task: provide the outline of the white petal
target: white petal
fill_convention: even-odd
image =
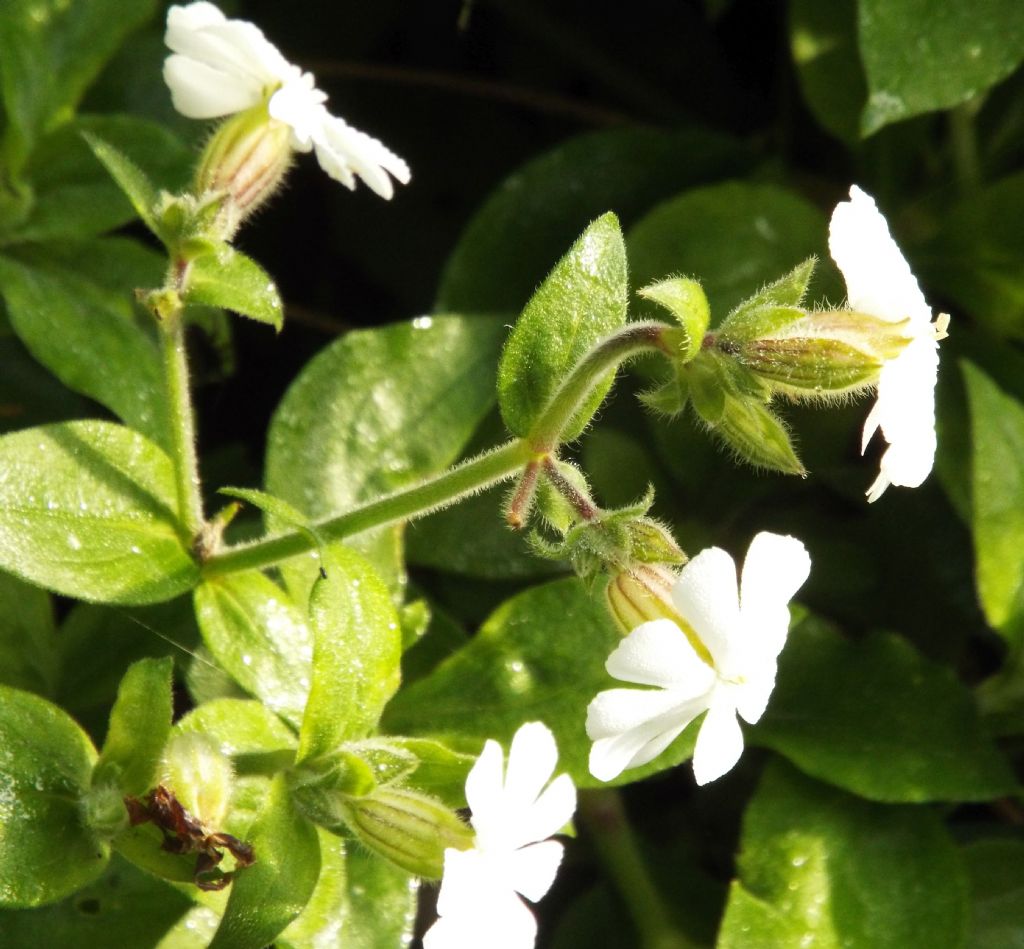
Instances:
[[[707,695],[687,696],[665,690],[614,689],[600,693],[589,705],[586,725],[588,735],[594,742],[589,759],[589,771],[599,780],[610,781],[627,768],[640,766],[654,759],[707,707]]]
[[[260,86],[254,84],[246,78],[219,71],[210,66],[179,55],[171,55],[165,61],[163,71],[164,79],[171,92],[173,104],[177,111],[188,118],[199,119],[217,118],[250,108],[258,103],[262,94]]]
[[[720,777],[733,767],[740,757],[743,747],[743,738],[734,707],[725,700],[712,703],[698,735],[693,756],[693,766],[696,783],[701,786]]]
[[[787,636],[790,618],[788,603],[806,580],[810,571],[810,558],[802,542],[793,537],[760,532],[752,541],[744,562],[741,584],[741,612],[747,650],[755,650],[760,660],[775,659],[781,651]]]
[[[735,562],[730,555],[720,548],[712,547],[702,551],[684,566],[672,591],[673,602],[683,618],[690,623],[718,666],[728,665],[733,642],[740,630],[740,615]]]
[[[777,664],[771,660],[766,660],[758,666],[755,672],[751,673],[741,685],[735,686],[730,690],[732,699],[735,703],[737,713],[747,722],[755,724],[759,721],[766,708],[775,684],[777,672]]]
[[[921,484],[932,469],[936,445],[934,394],[938,364],[937,343],[931,338],[919,338],[911,342],[898,357],[883,367],[878,387],[877,418],[883,434],[890,446],[882,457],[881,472],[891,484],[914,488]]]
[[[694,695],[709,687],[713,671],[697,654],[685,635],[674,622],[668,619],[660,619],[641,624],[622,640],[606,661],[606,668],[610,675],[622,681],[667,688],[688,690]]]
[[[509,855],[510,877],[514,889],[532,902],[537,902],[547,893],[553,883],[564,852],[564,846],[558,841],[546,840],[515,851]]]
[[[544,840],[561,830],[569,821],[576,809],[576,789],[569,775],[561,774],[546,788],[523,816],[519,823],[517,836],[512,842],[513,847],[518,847]]]
[[[165,39],[169,47],[174,48],[173,44],[180,43],[182,36],[206,27],[226,22],[226,17],[215,4],[198,0],[186,6],[173,5],[168,10],[166,24],[167,28]]]
[[[467,776],[465,790],[468,805],[472,813],[472,824],[478,832],[483,828],[501,824],[503,820],[502,814],[503,798],[503,752],[501,747],[495,740],[487,740],[483,750]]]
[[[851,308],[879,318],[897,322],[909,317],[913,330],[923,332],[931,322],[931,311],[910,268],[891,235],[886,221],[871,197],[854,185],[850,191],[851,201],[837,204],[831,220],[829,242],[830,253],[844,276]]]
[[[393,193],[393,187],[387,171],[404,184],[410,180],[409,169],[405,162],[374,138],[349,126],[340,118],[332,117],[324,125],[320,138],[315,141],[317,158],[324,170],[332,177],[350,187],[354,187],[354,175],[360,176],[373,191],[389,200]]]
[[[542,722],[530,722],[521,726],[514,735],[509,752],[505,780],[504,792],[506,807],[515,812],[523,812],[535,802],[554,772],[558,758],[557,746],[552,732]]]
[[[292,130],[291,144],[296,150],[306,152],[312,148],[314,140],[322,134],[323,124],[331,118],[322,104],[327,96],[314,86],[313,75],[305,73],[284,85],[273,94],[268,103],[268,111],[271,117],[288,125]]]

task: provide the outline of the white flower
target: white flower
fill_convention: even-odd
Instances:
[[[742,596],[738,590],[734,559],[718,547],[706,549],[684,566],[670,596],[687,631],[671,619],[655,619],[636,627],[611,654],[605,666],[614,678],[656,689],[614,689],[602,692],[588,706],[586,730],[593,743],[589,771],[600,780],[609,781],[625,770],[654,760],[700,713],[707,711],[696,742],[692,765],[697,783],[703,785],[730,771],[742,752],[743,740],[736,714],[753,724],[762,716],[775,682],[777,659],[784,645],[789,625],[788,602],[810,574],[810,558],[800,540],[762,531],[752,540],[742,571]]]
[[[862,453],[879,427],[889,445],[882,458],[880,474],[867,492],[869,502],[876,501],[890,484],[909,487],[919,486],[931,471],[936,447],[934,394],[938,365],[938,340],[945,337],[949,319],[944,313],[932,324],[932,312],[873,199],[855,185],[850,190],[851,201],[837,204],[830,222],[829,251],[845,278],[850,309],[894,323],[906,321],[906,333],[911,340],[897,357],[885,363],[881,369],[876,402],[865,423],[862,441]]]
[[[503,777],[503,751],[498,743],[489,739],[466,780],[466,795],[476,836],[473,848],[463,851],[449,849],[445,851],[444,873],[436,907],[440,918],[424,936],[424,949],[528,949],[534,945],[537,921],[519,894],[536,903],[550,888],[562,858],[563,844],[546,839],[563,827],[575,811],[576,795],[572,780],[564,773],[549,783],[557,762],[557,747],[552,733],[540,721],[524,724],[514,735]]]
[[[269,116],[291,128],[291,148],[305,153],[315,148],[319,164],[331,177],[354,189],[356,175],[381,197],[390,198],[394,191],[387,171],[403,184],[411,180],[407,164],[375,139],[350,127],[342,119],[332,116],[325,107],[326,95],[315,86],[314,76],[289,63],[258,27],[248,22],[226,18],[215,5],[201,0],[185,6],[169,7],[165,40],[172,53],[164,63],[164,78],[171,91],[175,108],[187,117],[199,119],[217,118],[241,112],[266,102]]]

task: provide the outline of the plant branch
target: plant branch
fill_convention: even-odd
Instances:
[[[329,519],[313,524],[305,531],[291,531],[267,539],[214,553],[204,562],[203,571],[206,578],[245,570],[265,568],[314,549],[317,539],[323,543],[331,543],[380,526],[429,514],[510,477],[531,460],[531,453],[525,441],[518,439],[457,465],[438,476],[413,487],[395,492]]]

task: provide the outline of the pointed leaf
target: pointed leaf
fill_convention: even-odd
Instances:
[[[795,627],[780,659],[778,682],[765,716],[751,734],[751,740],[779,751],[806,773],[870,799],[889,802],[982,801],[1012,792],[1015,784],[1011,769],[982,724],[972,694],[956,680],[950,669],[922,657],[903,638],[881,634],[859,643],[849,643],[811,619]]]
[[[1020,645],[1019,621],[1024,618],[1024,405],[1004,393],[981,370],[964,361],[963,368],[971,419],[972,526],[974,537],[978,597],[990,625],[1009,639],[1012,645]]]
[[[259,698],[272,710],[296,727],[300,724],[310,688],[313,637],[302,612],[284,591],[263,574],[253,571],[209,580],[200,585],[195,592],[196,612],[204,643],[220,664],[246,691]]]
[[[83,136],[96,157],[103,165],[124,194],[128,197],[137,214],[153,234],[162,239],[161,231],[155,210],[158,199],[157,191],[141,169],[125,155],[98,136],[85,132]]]
[[[685,332],[685,344],[680,355],[683,362],[688,362],[699,352],[710,322],[710,308],[705,294],[698,281],[682,278],[671,278],[646,286],[638,291],[641,296],[666,308],[671,312]]]
[[[627,278],[625,249],[617,218],[610,212],[591,223],[526,304],[504,348],[499,368],[498,393],[503,419],[512,433],[527,436],[559,385],[594,344],[625,323],[627,306]],[[613,372],[597,386],[563,434],[563,440],[571,440],[580,434],[602,401],[614,378]]]
[[[968,920],[967,888],[963,866],[938,813],[927,809],[874,804],[819,784],[778,762],[767,769],[744,817],[739,864],[740,879],[733,883],[717,943],[719,949],[755,949],[766,946],[797,946],[805,944],[856,949],[901,949],[913,945],[952,949],[963,946]]]
[[[950,108],[978,96],[1010,74],[1024,58],[1024,6],[1014,0],[945,0],[938,10],[927,0],[861,0],[859,7],[859,46],[868,81],[869,97],[861,119],[862,134],[870,135],[885,125],[933,110]]]
[[[82,822],[78,801],[88,788],[96,753],[86,734],[61,709],[27,692],[0,686],[0,781],[4,790],[0,810],[3,832],[0,836],[0,905],[29,907],[58,900],[91,881],[103,871],[110,852]]]
[[[5,573],[0,573],[0,683],[53,698],[57,682],[58,669],[57,636],[51,599],[46,592]]]
[[[276,285],[264,269],[252,259],[224,243],[214,251],[201,254],[190,262],[185,281],[184,302],[224,308],[258,321],[269,324],[280,330],[283,324],[282,304]]]
[[[146,603],[169,599],[191,588],[198,579],[198,570],[180,534],[171,461],[145,438],[123,427],[105,422],[86,421],[59,424],[21,431],[0,439],[0,567],[42,586],[80,599],[127,604]]]
[[[93,777],[93,785],[115,784],[125,794],[140,796],[155,785],[157,768],[171,727],[172,709],[171,679],[173,663],[169,657],[142,659],[132,665],[125,674],[110,716],[109,729]]]
[[[293,809],[284,779],[281,774],[272,782],[270,791],[247,836],[256,856],[256,862],[238,874],[232,883],[223,918],[209,949],[252,949],[268,945],[300,914],[312,895],[320,872],[320,855],[316,828]]]
[[[314,634],[312,685],[301,728],[298,760],[329,754],[349,739],[363,737],[375,728],[384,706],[399,686],[402,648],[401,628],[387,589],[366,560],[353,551],[337,545],[326,551],[322,564],[326,575],[316,580],[310,600],[310,620]]]

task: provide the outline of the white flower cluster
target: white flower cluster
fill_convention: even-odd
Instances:
[[[403,184],[411,180],[408,164],[375,139],[327,112],[325,94],[316,87],[313,75],[288,62],[255,24],[227,18],[214,4],[200,0],[185,6],[173,6],[168,10],[165,41],[172,54],[165,60],[164,75],[176,109],[187,117],[198,119],[218,118],[241,112],[266,102],[270,118],[289,127],[291,148],[301,152],[315,151],[319,163],[329,176],[354,190],[357,176],[382,198],[390,199],[394,193],[390,175]]]

